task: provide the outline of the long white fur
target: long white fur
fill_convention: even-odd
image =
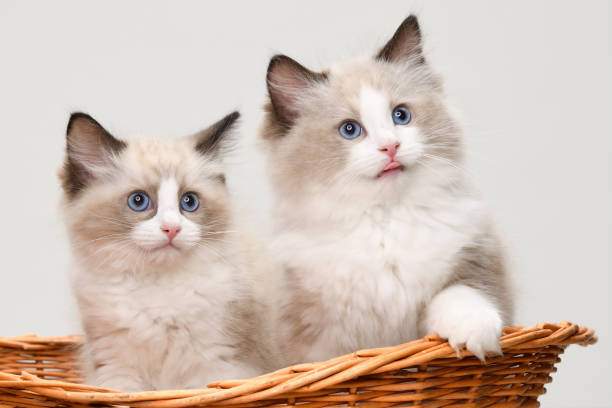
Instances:
[[[254,292],[260,257],[252,253],[250,244],[233,216],[225,187],[214,177],[222,172],[221,162],[196,152],[192,138],[177,139],[133,139],[121,154],[105,159],[78,161],[96,176],[75,198],[66,193],[62,206],[73,250],[71,281],[79,305],[86,336],[81,353],[87,383],[120,391],[203,388],[212,380],[247,378],[264,373],[273,367],[260,333],[266,331],[261,320],[265,307]],[[128,193],[145,189],[153,201],[153,213],[139,220],[127,206]],[[198,210],[202,217],[191,219],[179,210],[180,195],[192,188],[205,194]],[[170,224],[179,226],[181,230],[172,241],[175,248],[163,246],[169,242],[161,228]],[[131,216],[124,218],[104,215],[100,210],[121,208]],[[222,216],[209,213],[204,200],[227,211]],[[103,233],[105,224],[120,226],[121,233]],[[67,182],[71,176],[66,166],[60,176]],[[68,138],[85,137],[77,133]]]
[[[323,360],[361,348],[395,345],[434,331],[450,339],[451,345],[458,350],[464,345],[479,357],[484,359],[484,352],[499,352],[498,338],[501,332],[500,312],[484,294],[463,286],[453,286],[440,291],[452,272],[454,257],[462,248],[469,245],[485,227],[488,219],[483,203],[467,188],[463,195],[448,187],[464,176],[459,169],[447,165],[414,173],[408,182],[382,179],[377,183],[360,183],[361,177],[372,178],[381,171],[389,159],[379,148],[394,142],[401,142],[396,159],[408,167],[419,159],[424,150],[418,126],[394,126],[387,96],[368,86],[361,89],[360,116],[367,137],[362,137],[351,146],[348,163],[340,176],[330,181],[324,193],[311,195],[308,199],[293,200],[287,196],[276,201],[278,235],[272,251],[278,263],[286,269],[299,271],[300,288],[322,303],[318,313],[304,312],[298,317],[306,328],[323,328],[320,333],[312,333],[316,343],[294,342],[285,358],[287,363]],[[286,323],[280,322],[280,345],[295,341]],[[285,292],[279,303],[282,310],[304,294]],[[417,315],[424,304],[427,318]]]
[[[195,256],[174,262],[170,270],[150,266],[134,265],[136,258],[117,259],[101,274],[97,262],[91,265],[86,257],[77,257],[71,277],[86,329],[91,333],[101,333],[100,337],[89,336],[84,351],[85,361],[91,363],[86,369],[88,383],[123,391],[136,391],[154,389],[171,389],[204,388],[207,382],[226,378],[242,378],[261,373],[261,368],[241,364],[230,358],[237,341],[224,332],[227,317],[223,313],[229,302],[243,302],[249,277],[239,271],[241,260],[239,253],[228,252],[232,262],[219,255],[216,251],[203,247],[198,249]],[[157,247],[167,241],[159,227],[168,219],[179,224],[182,229],[173,243],[180,247],[194,245],[197,226],[178,212],[177,181],[170,177],[162,182],[158,191],[159,210],[156,216],[142,223],[132,234],[132,238],[145,248]],[[105,362],[97,368],[95,361]]]

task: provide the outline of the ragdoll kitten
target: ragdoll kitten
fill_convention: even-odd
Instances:
[[[401,24],[390,41],[373,57],[342,62],[323,72],[312,72],[287,56],[273,56],[268,69],[267,82],[270,99],[261,133],[276,196],[275,211],[277,238],[272,250],[284,273],[279,322],[279,343],[287,363],[322,360],[359,349],[399,344],[435,331],[458,350],[465,346],[482,360],[487,352],[498,352],[502,325],[512,322],[512,302],[500,244],[481,201],[469,186],[462,168],[463,156],[461,128],[446,102],[441,82],[422,54],[421,35],[416,17],[410,16]]]
[[[65,194],[62,205],[74,255],[72,283],[79,304],[86,336],[83,352],[83,360],[88,383],[122,391],[201,388],[213,380],[250,377],[267,371],[269,362],[261,337],[260,306],[251,292],[250,254],[237,232],[232,216],[221,162],[223,141],[239,116],[235,111],[199,134],[181,139],[143,139],[126,142],[115,138],[91,117],[81,113],[72,114],[68,125],[66,159],[60,174]]]

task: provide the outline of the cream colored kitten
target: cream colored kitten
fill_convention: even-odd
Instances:
[[[503,324],[512,322],[512,298],[500,245],[484,206],[465,179],[461,128],[448,107],[440,80],[422,55],[421,35],[416,17],[408,17],[376,56],[339,63],[324,72],[312,72],[287,56],[275,56],[270,62],[267,79],[270,101],[261,135],[268,157],[269,169],[276,195],[275,212],[277,238],[272,251],[285,274],[279,307],[279,344],[287,363],[323,360],[362,348],[396,345],[433,331],[448,339],[457,350],[465,346],[482,360],[487,352],[499,352],[499,338]]]
[[[74,257],[72,284],[79,304],[86,336],[82,358],[88,383],[122,391],[199,388],[214,380],[248,377],[266,372],[271,366],[261,334],[265,330],[261,318],[264,311],[252,292],[254,260],[238,231],[232,213],[221,161],[223,140],[240,114],[234,112],[197,135],[181,139],[143,139],[126,142],[116,139],[92,118],[82,113],[73,114],[68,125],[66,160],[60,174],[64,190],[63,208]]]

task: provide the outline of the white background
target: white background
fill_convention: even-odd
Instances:
[[[202,128],[237,107],[243,112],[242,148],[231,162],[230,183],[242,208],[256,225],[267,225],[268,192],[262,158],[253,146],[265,96],[265,71],[269,57],[278,52],[287,53],[312,68],[321,68],[340,58],[375,51],[411,11],[419,14],[430,58],[444,75],[450,100],[463,112],[467,124],[468,170],[487,199],[508,244],[513,268],[520,284],[518,324],[570,320],[598,329],[600,344],[584,349],[575,345],[567,351],[547,395],[541,398],[544,407],[610,407],[611,332],[610,327],[611,220],[610,163],[611,152],[610,5],[605,1],[512,1],[344,2],[317,1],[299,2],[48,2],[0,1],[0,166],[2,178],[1,223],[0,337],[20,334],[61,335],[80,331],[66,277],[69,252],[57,209],[60,190],[55,172],[62,159],[65,125],[71,110],[86,110],[118,136],[147,135],[182,136]]]

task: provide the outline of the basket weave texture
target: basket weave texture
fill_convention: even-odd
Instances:
[[[552,380],[549,374],[556,371],[555,364],[561,361],[559,356],[569,344],[589,345],[598,341],[593,330],[563,321],[559,324],[542,323],[533,327],[506,327],[501,340],[503,356],[488,358],[484,364],[465,350],[459,358],[448,343],[434,335],[397,346],[359,351],[324,362],[301,364],[251,379],[214,382],[204,389],[123,393],[80,384],[81,377],[75,355],[81,336],[55,337],[39,337],[31,335],[0,339],[0,407],[137,407],[142,408],[201,407],[251,407],[296,406],[307,408],[335,406],[366,406],[370,408],[401,406],[437,408],[442,407],[502,407],[507,408],[540,406],[536,399],[545,392],[544,385]]]

